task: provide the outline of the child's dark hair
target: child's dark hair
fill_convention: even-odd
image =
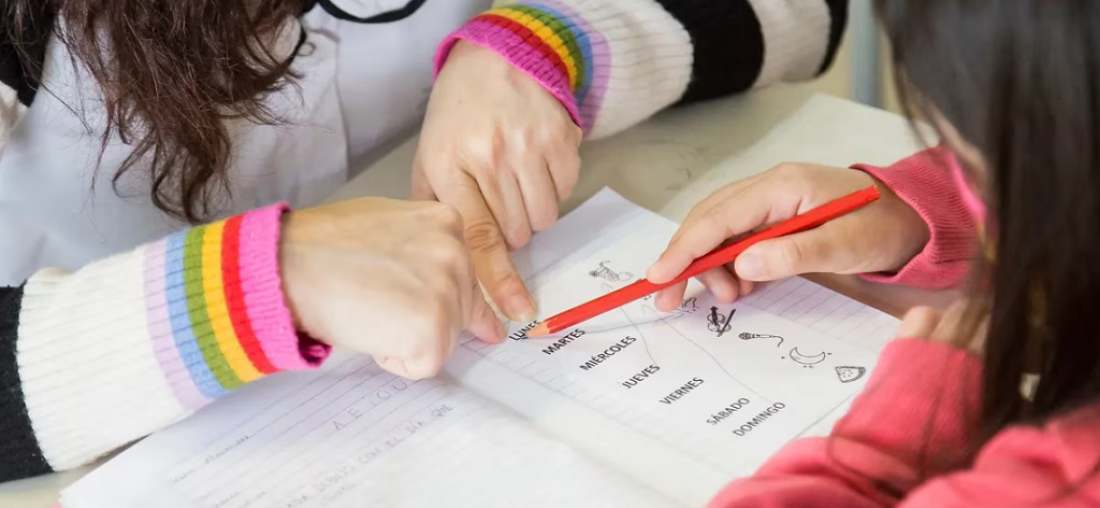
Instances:
[[[983,155],[988,172],[984,195],[991,217],[985,227],[996,244],[996,259],[990,263],[980,262],[975,294],[991,303],[989,332],[985,346],[980,435],[986,438],[1013,423],[1035,422],[1100,400],[1100,2],[1089,0],[877,0],[877,9],[891,44],[901,99],[927,118],[938,113]],[[1021,377],[1031,369],[1041,377],[1031,402],[1021,396]]]

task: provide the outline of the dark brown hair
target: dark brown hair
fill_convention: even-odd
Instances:
[[[1035,423],[1100,400],[1100,58],[1100,2],[1088,0],[879,0],[876,5],[891,44],[901,95],[923,113],[938,112],[981,152],[988,170],[984,192],[990,218],[985,230],[995,232],[996,260],[984,264],[972,292],[991,301],[990,324],[985,346],[980,422],[986,438],[1010,424]],[[1028,352],[1035,352],[1033,367],[1041,378],[1030,402],[1020,395],[1021,379],[1029,369]]]
[[[7,14],[16,49],[32,46],[20,37],[33,31],[22,24],[31,18],[23,14],[38,10],[45,1],[58,20],[53,33],[70,51],[76,63],[87,67],[101,89],[106,109],[106,127],[102,140],[103,148],[114,134],[134,148],[113,177],[115,183],[141,160],[151,162],[151,197],[158,208],[193,223],[208,217],[216,200],[228,191],[227,171],[232,157],[232,141],[224,120],[240,117],[256,123],[275,124],[280,120],[264,103],[265,97],[288,84],[289,60],[279,60],[271,52],[271,43],[290,18],[301,14],[308,0],[9,0]],[[25,67],[34,61],[26,54],[20,55]]]

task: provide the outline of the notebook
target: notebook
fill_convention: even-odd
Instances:
[[[509,323],[509,340],[493,346],[465,336],[441,377],[416,382],[381,371],[368,357],[337,351],[320,371],[281,373],[243,388],[172,427],[141,441],[63,492],[61,501],[66,508],[219,508],[615,506],[651,507],[702,506],[729,481],[749,474],[786,443],[801,436],[825,434],[869,376],[878,353],[898,323],[894,318],[808,281],[796,278],[767,285],[732,305],[718,303],[696,285],[676,312],[660,313],[647,298],[551,338],[524,338],[524,324]],[[641,208],[605,189],[516,254],[516,262],[546,316],[637,280],[666,244],[677,224]]]

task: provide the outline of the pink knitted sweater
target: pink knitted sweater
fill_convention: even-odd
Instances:
[[[711,508],[833,507],[862,508],[894,506],[911,508],[990,507],[1069,507],[1100,506],[1100,477],[1095,473],[1100,461],[1100,405],[1086,407],[1036,427],[1020,426],[1005,429],[977,451],[971,446],[980,390],[981,366],[979,358],[965,351],[918,338],[900,338],[886,348],[866,388],[829,437],[796,440],[774,456],[751,477],[732,483],[710,503]],[[951,175],[953,160],[942,148],[925,151],[888,168],[858,167],[880,178],[920,212],[932,229],[932,239],[925,251],[897,275],[871,278],[926,287],[946,287],[958,282],[965,273],[975,234],[974,213],[982,213],[967,188]]]

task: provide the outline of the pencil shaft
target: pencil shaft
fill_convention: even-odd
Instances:
[[[876,187],[872,186],[830,202],[752,235],[740,241],[716,249],[692,262],[679,276],[666,283],[655,284],[644,279],[549,318],[544,322],[551,334],[576,325],[673,285],[732,262],[745,250],[759,242],[796,233],[817,227],[829,221],[852,212],[878,199],[879,195]]]

